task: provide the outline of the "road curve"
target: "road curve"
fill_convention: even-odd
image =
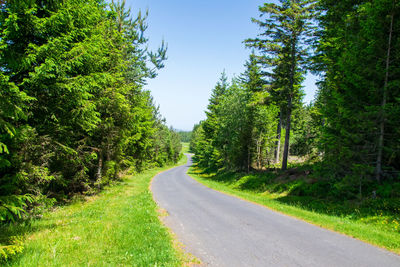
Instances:
[[[151,188],[155,199],[159,206],[167,211],[169,215],[165,219],[165,223],[177,236],[179,241],[183,243],[188,251],[200,259],[207,266],[321,266],[366,266],[383,267],[400,266],[400,256],[349,237],[317,227],[300,220],[274,212],[266,208],[217,192],[202,185],[189,177],[186,173],[191,163],[191,159],[188,155],[188,163],[157,175],[154,179]]]

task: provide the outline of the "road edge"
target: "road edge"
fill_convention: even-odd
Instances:
[[[267,209],[271,211],[276,212],[282,215],[290,217],[304,222],[320,228],[323,229],[348,237],[362,242],[368,244],[386,252],[391,253],[395,255],[400,257],[400,251],[397,251],[391,250],[387,248],[356,237],[347,234],[342,232],[337,231],[331,228],[325,227],[319,224],[317,224],[311,221],[309,221],[300,217],[277,210],[269,206],[261,204],[256,202],[228,192],[226,192],[210,187],[197,179],[190,174],[189,173],[190,169],[193,168],[193,164],[188,170],[187,175],[192,179],[202,185],[210,189],[218,192],[228,196],[234,197],[243,201],[245,201]]]
[[[179,241],[177,236],[165,223],[164,218],[170,215],[167,210],[161,208],[155,199],[154,194],[151,188],[152,188],[153,181],[156,177],[162,173],[169,171],[173,169],[184,165],[188,163],[189,158],[186,152],[182,158],[186,157],[186,160],[180,159],[176,164],[165,170],[159,172],[150,179],[148,190],[151,192],[153,202],[156,204],[157,208],[158,218],[160,222],[167,230],[171,238],[173,247],[176,251],[182,262],[182,265],[190,267],[199,266],[203,266],[201,260],[197,257],[191,253],[185,250],[185,245]]]

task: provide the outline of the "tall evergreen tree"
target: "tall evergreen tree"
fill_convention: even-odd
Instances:
[[[356,176],[375,176],[376,181],[381,181],[382,177],[394,175],[400,169],[399,160],[399,148],[397,140],[399,135],[398,120],[400,116],[398,105],[399,93],[398,85],[399,81],[399,42],[400,26],[398,18],[400,7],[398,1],[387,0],[365,1],[325,1],[321,1],[322,15],[320,21],[323,29],[318,47],[317,68],[324,73],[324,80],[320,88],[320,94],[324,103],[321,110],[326,121],[322,138],[322,142],[325,153],[325,162],[334,166],[337,176],[344,176],[352,173]],[[362,168],[363,173],[357,173]]]
[[[146,79],[155,77],[157,69],[161,68],[166,57],[166,48],[163,43],[156,53],[148,51],[144,35],[146,16],[131,17],[130,10],[125,8],[125,1],[112,2],[109,6],[101,1],[93,0],[37,1],[7,1],[1,4],[0,23],[0,193],[0,222],[15,220],[28,210],[33,212],[39,205],[50,205],[55,199],[64,199],[77,192],[92,193],[113,179],[117,179],[119,168],[134,166],[138,170],[157,164],[161,165],[178,159],[180,147],[177,135],[165,126],[164,121],[160,119],[149,92],[142,89]],[[160,151],[155,157],[155,150]]]
[[[276,117],[276,105],[270,101],[271,96],[269,92],[267,92],[267,87],[261,67],[259,65],[259,61],[256,55],[253,52],[245,64],[246,70],[241,76],[241,82],[247,93],[247,104],[246,108],[248,115],[247,127],[248,131],[247,136],[243,139],[248,141],[247,142],[248,157],[247,162],[248,171],[254,161],[259,169],[264,165],[265,161],[270,162],[269,156],[271,153],[271,143],[275,138],[271,134],[271,128],[275,123],[275,119],[271,118],[271,115]]]
[[[217,147],[221,147],[225,144],[218,144],[216,139],[219,128],[220,108],[220,104],[223,97],[226,93],[228,89],[229,85],[227,81],[227,77],[224,71],[212,92],[212,94],[209,100],[208,110],[206,111],[207,119],[203,122],[202,127],[204,134],[205,140],[207,144],[202,151],[204,154],[201,158],[200,164],[201,164],[210,168],[216,168],[221,167],[219,163],[222,157],[226,158],[226,155],[221,155],[221,151],[218,150]]]
[[[265,16],[265,20],[257,19],[252,20],[265,30],[259,38],[246,40],[247,45],[259,49],[263,55],[263,59],[267,67],[273,67],[275,78],[275,82],[279,87],[285,100],[281,113],[285,112],[285,123],[286,127],[284,151],[282,165],[282,169],[286,169],[289,151],[289,143],[291,127],[291,116],[294,103],[299,97],[299,91],[301,87],[302,77],[308,62],[309,52],[309,47],[306,45],[313,29],[311,21],[313,17],[314,1],[306,0],[281,0],[280,4],[266,3],[258,8],[261,13],[261,17]]]

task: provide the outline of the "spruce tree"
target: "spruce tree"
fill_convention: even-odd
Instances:
[[[245,40],[248,46],[259,49],[263,56],[263,60],[266,67],[272,69],[273,73],[268,74],[274,79],[270,83],[275,83],[278,87],[284,100],[281,111],[285,117],[285,138],[284,151],[282,165],[283,170],[287,169],[287,164],[289,152],[289,144],[291,128],[291,116],[294,104],[299,98],[299,93],[303,76],[309,57],[309,49],[307,45],[309,37],[313,28],[311,22],[313,17],[314,1],[304,0],[281,0],[279,4],[266,3],[258,8],[261,13],[260,17],[265,17],[265,19],[254,19],[252,20],[264,30],[258,38]]]
[[[119,169],[134,166],[137,170],[178,160],[180,147],[177,135],[165,125],[165,121],[160,119],[150,94],[143,87],[146,79],[154,77],[166,58],[166,49],[164,45],[155,53],[148,50],[144,36],[146,16],[131,17],[130,10],[125,8],[125,1],[112,2],[109,6],[98,0],[32,1],[4,1],[0,7],[0,83],[1,87],[0,100],[0,222],[18,219],[28,210],[33,211],[40,205],[50,205],[55,199],[63,200],[78,192],[93,193],[113,179],[117,179]],[[155,156],[157,148],[160,152]]]
[[[399,161],[399,144],[395,141],[399,136],[398,120],[400,116],[399,103],[399,59],[399,32],[400,26],[398,18],[400,7],[398,1],[387,0],[365,1],[360,1],[356,3],[352,1],[321,1],[322,14],[320,21],[322,27],[321,38],[318,47],[317,67],[324,75],[324,81],[321,85],[320,92],[324,105],[320,109],[326,121],[321,141],[325,152],[325,162],[336,170],[336,175],[340,177],[374,177],[377,182],[381,181],[383,177],[393,177],[400,168]]]

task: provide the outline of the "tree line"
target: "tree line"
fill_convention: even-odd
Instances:
[[[132,17],[130,9],[125,8],[125,1],[112,1],[109,5],[106,1],[88,0],[38,1],[25,0],[21,1],[2,1],[0,5],[0,155],[0,222],[8,222],[40,212],[57,201],[69,198],[76,193],[92,194],[119,177],[119,171],[130,167],[133,172],[154,166],[159,166],[179,160],[181,147],[178,134],[166,126],[149,92],[143,89],[147,79],[154,78],[166,58],[166,47],[164,43],[154,52],[147,49],[147,39],[144,34],[147,27],[146,21],[147,13]]]
[[[180,137],[181,142],[189,143],[191,139],[191,136],[192,132],[190,131],[177,131],[177,132]]]
[[[312,164],[313,170],[332,187],[345,189],[361,195],[363,187],[381,183],[391,183],[390,192],[394,192],[396,186],[400,186],[400,37],[400,2],[393,0],[361,0],[357,1],[309,0],[282,0],[277,3],[266,3],[259,7],[260,16],[251,20],[260,27],[259,36],[245,40],[245,45],[253,50],[245,66],[245,72],[229,82],[224,72],[213,90],[206,113],[206,119],[193,127],[191,144],[198,166],[206,169],[246,171],[271,169],[279,166],[286,171],[290,158],[307,158],[303,165]],[[312,104],[304,104],[302,84],[308,71],[319,76],[318,91]]]

